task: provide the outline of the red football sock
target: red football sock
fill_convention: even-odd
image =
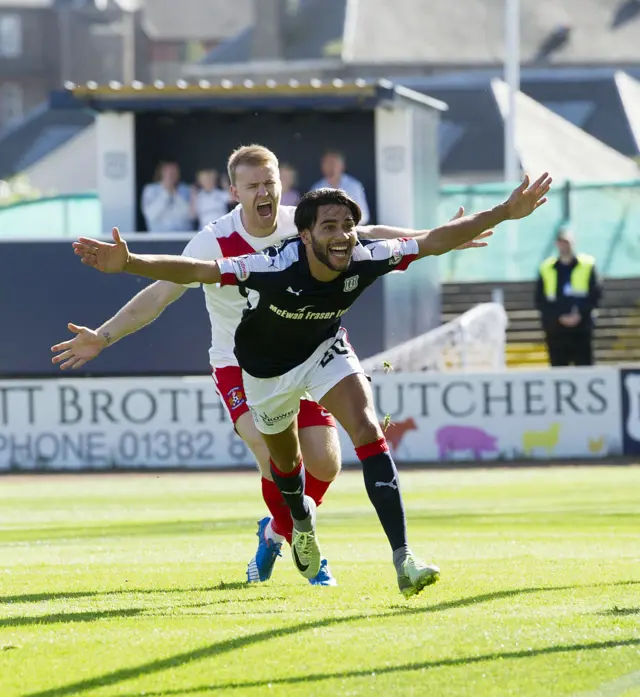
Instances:
[[[325,494],[332,482],[325,482],[318,479],[311,475],[308,470],[306,470],[305,489],[305,493],[313,499],[318,507],[322,502]]]
[[[286,539],[291,544],[293,525],[293,521],[289,507],[286,504],[282,495],[275,482],[262,477],[262,488],[263,498],[272,516],[272,521],[271,525],[274,532],[286,538]]]

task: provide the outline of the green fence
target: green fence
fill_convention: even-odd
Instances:
[[[439,259],[442,281],[501,281],[534,279],[540,262],[554,250],[553,239],[560,225],[568,221],[575,234],[579,251],[594,255],[601,273],[605,276],[622,278],[640,275],[640,181],[616,183],[570,183],[556,187],[550,194],[548,203],[528,219],[500,225],[487,248],[445,255]],[[95,194],[87,194],[35,200],[0,208],[0,237],[25,238],[95,236],[100,234],[101,224],[100,202]],[[448,186],[442,187],[437,222],[445,222],[462,205],[470,212],[492,207],[507,197],[512,187],[500,183],[468,186]]]
[[[640,181],[614,183],[568,183],[555,188],[550,194],[548,202],[526,220],[501,225],[496,231],[487,248],[446,255],[440,258],[441,280],[446,281],[513,281],[533,279],[542,260],[554,251],[554,237],[560,225],[567,222],[574,232],[578,251],[595,255],[599,270],[605,276],[622,278],[640,275]],[[462,204],[468,212],[490,208],[506,198],[513,187],[501,183],[469,186],[448,186],[442,188],[438,213],[438,223],[445,222]]]
[[[76,238],[80,236],[96,236],[100,234],[101,226],[101,211],[100,202],[96,194],[77,194],[79,195],[62,196],[25,201],[0,208],[0,239],[5,238],[32,239],[50,237],[63,237]]]

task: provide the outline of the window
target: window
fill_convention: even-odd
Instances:
[[[0,84],[0,127],[5,127],[11,123],[22,118],[24,106],[23,103],[23,91],[21,85],[13,83]]]
[[[0,16],[0,57],[9,58],[14,58],[22,55],[22,24],[20,15],[5,14]]]

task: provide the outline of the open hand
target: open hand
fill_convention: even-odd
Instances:
[[[82,263],[86,264],[106,273],[118,273],[123,271],[126,267],[129,256],[128,248],[126,242],[121,238],[117,228],[113,228],[112,235],[115,244],[103,242],[89,238],[80,237],[77,242],[73,242],[74,253],[81,258]]]
[[[61,363],[60,367],[63,371],[69,368],[75,369],[79,368],[99,354],[107,344],[106,339],[98,334],[95,330],[69,323],[68,326],[69,330],[76,334],[74,338],[55,345],[51,347],[51,351],[58,354],[52,358],[52,364],[57,364]]]
[[[525,175],[523,182],[514,190],[505,204],[507,211],[507,218],[511,220],[520,219],[528,216],[547,201],[546,194],[549,192],[552,180],[546,172],[532,184],[530,184],[529,176]]]
[[[493,235],[493,230],[486,230],[475,238],[455,248],[457,250],[463,250],[473,248],[479,248],[486,247],[488,243],[483,241],[481,241]],[[461,206],[456,213],[449,221],[454,221],[464,216],[464,207]]]

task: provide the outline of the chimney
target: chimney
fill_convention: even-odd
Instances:
[[[254,23],[252,35],[251,56],[252,61],[284,60],[284,45],[286,6],[286,0],[254,0]]]

